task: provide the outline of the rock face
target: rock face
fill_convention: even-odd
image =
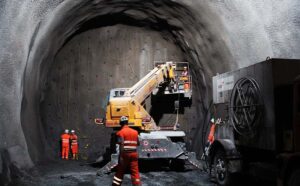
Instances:
[[[300,2],[291,0],[281,1],[266,0],[257,2],[247,1],[204,1],[200,0],[166,1],[153,0],[149,1],[133,0],[124,1],[118,0],[95,0],[91,1],[79,0],[75,1],[71,0],[34,1],[28,0],[2,0],[0,4],[0,132],[0,169],[1,179],[8,183],[11,171],[16,172],[12,165],[18,169],[30,168],[34,163],[44,159],[59,157],[58,137],[63,128],[73,128],[81,133],[82,150],[87,158],[92,158],[104,152],[111,131],[93,126],[92,118],[102,116],[106,93],[111,87],[122,86],[130,86],[146,73],[154,60],[182,60],[190,62],[193,78],[193,106],[181,115],[183,129],[188,133],[189,148],[201,154],[202,132],[207,122],[211,82],[210,77],[214,74],[245,66],[264,60],[267,56],[287,58],[300,58],[299,10]]]

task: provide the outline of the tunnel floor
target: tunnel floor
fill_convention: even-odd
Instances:
[[[29,171],[26,175],[14,180],[10,185],[35,186],[50,186],[57,185],[55,186],[78,185],[90,186],[103,185],[111,185],[115,172],[99,176],[96,175],[97,170],[99,170],[101,166],[89,165],[84,161],[75,161],[71,160],[67,161],[63,160],[55,160],[41,163],[37,166]],[[140,173],[143,186],[158,186],[173,185],[184,186],[188,185],[195,186],[207,186],[216,185],[216,183],[211,179],[207,173],[189,166],[183,171],[171,171],[169,168],[159,164],[159,162],[140,162]],[[233,185],[244,185],[248,186],[253,185],[276,185],[275,183],[267,180],[262,180],[257,176],[252,176],[248,175],[239,175],[233,183]],[[122,185],[127,186],[131,186],[130,174],[126,173],[124,177]],[[267,177],[264,173],[260,171],[260,177]]]
[[[43,163],[34,168],[30,171],[30,175],[25,176],[14,181],[11,185],[38,186],[51,186],[55,185],[59,186],[68,185],[83,185],[87,186],[100,185],[111,185],[114,174],[114,171],[110,174],[101,176],[96,176],[96,172],[100,168],[89,165],[81,165],[86,162],[78,161],[73,161],[71,160],[67,161],[59,160],[55,161]],[[180,186],[193,185],[216,185],[210,181],[209,177],[206,173],[196,169],[188,169],[184,171],[171,171],[165,167],[155,168],[150,166],[148,170],[141,170],[141,178],[143,186],[162,186],[166,185],[175,184]],[[131,185],[130,174],[125,174],[122,185]]]

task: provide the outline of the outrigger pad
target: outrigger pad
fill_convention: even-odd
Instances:
[[[113,171],[111,170],[114,169],[118,164],[118,160],[119,154],[112,154],[111,157],[111,161],[109,162],[99,170],[97,171],[96,175],[99,176],[103,176],[105,174],[109,174]]]
[[[205,170],[205,167],[203,162],[198,160],[196,157],[196,156],[195,152],[188,152],[187,157],[188,155],[188,162],[192,164],[194,166],[201,170]]]

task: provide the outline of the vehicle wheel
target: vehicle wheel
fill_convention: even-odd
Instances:
[[[300,169],[297,169],[293,171],[288,180],[287,185],[290,186],[299,186],[300,184]]]
[[[229,185],[231,180],[230,178],[231,176],[229,172],[228,171],[228,161],[225,157],[225,152],[222,150],[218,150],[220,151],[217,151],[214,157],[213,164],[214,171],[213,172],[215,178],[218,185]]]

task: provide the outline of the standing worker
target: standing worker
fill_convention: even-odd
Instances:
[[[70,141],[71,139],[71,149],[73,160],[76,160],[74,159],[78,160],[78,138],[76,134],[75,135],[75,130],[71,130]]]
[[[69,130],[67,129],[65,129],[64,134],[61,135],[62,147],[62,159],[64,159],[68,160],[69,151],[70,145],[69,146],[70,140]]]
[[[138,158],[137,147],[139,144],[138,137],[138,133],[136,130],[132,129],[128,126],[128,119],[126,116],[122,116],[120,119],[121,130],[117,132],[117,150],[119,145],[119,160],[117,168],[117,171],[113,179],[113,181],[112,185],[114,186],[118,186],[122,184],[122,180],[125,172],[128,167],[130,168],[131,177],[132,185],[136,186],[140,186],[141,185],[139,172],[138,163]]]
[[[178,86],[175,79],[176,74],[175,74],[174,70],[175,70],[171,62],[170,64],[169,62],[168,67],[168,77],[170,81],[169,87],[168,87],[170,92],[177,91],[177,86]]]
[[[171,62],[168,66],[168,75],[169,79],[173,82],[175,82],[175,73],[174,75],[175,71],[174,73],[174,68]]]
[[[215,130],[216,126],[215,121],[213,117],[210,122],[211,122],[211,126],[210,131],[208,137],[208,142],[210,146],[213,142],[215,138],[214,136],[215,132]]]
[[[188,73],[187,68],[188,67],[184,66],[184,70],[182,71],[181,76],[185,76],[184,77],[188,76]]]
[[[188,92],[190,89],[190,84],[188,74],[187,66],[184,66],[183,70],[180,77],[180,80],[184,82],[184,88],[185,92]]]
[[[212,143],[213,143],[215,139],[215,135],[216,125],[220,124],[221,120],[219,117],[216,122],[214,118],[213,117],[210,121],[211,125],[208,137],[207,142],[204,149],[204,152],[201,158],[202,160],[206,157],[207,157]]]

